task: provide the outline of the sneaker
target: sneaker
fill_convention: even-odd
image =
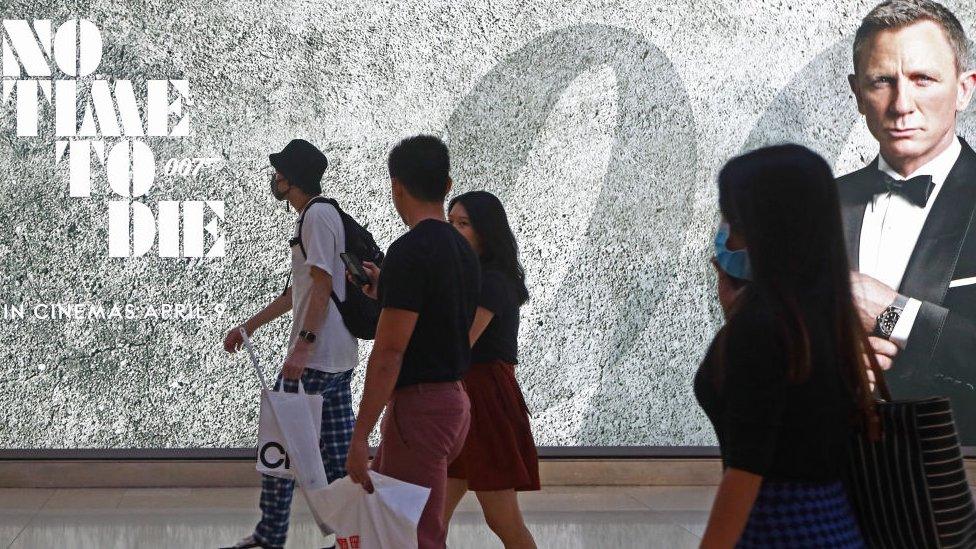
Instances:
[[[252,549],[256,548],[263,549],[272,549],[271,546],[265,545],[257,540],[253,534],[239,541],[235,545],[219,548],[222,549]]]

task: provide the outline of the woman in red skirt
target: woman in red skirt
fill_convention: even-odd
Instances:
[[[467,490],[475,491],[489,526],[508,549],[536,548],[535,542],[523,519],[516,495],[518,491],[539,490],[538,458],[528,419],[528,410],[515,376],[520,306],[528,299],[524,271],[518,259],[518,247],[499,198],[484,190],[461,194],[450,202],[448,219],[468,241],[482,261],[482,287],[475,317],[470,333],[472,364],[464,380],[471,404],[471,423],[469,433],[460,456],[449,466],[445,517],[448,524],[459,501]]]

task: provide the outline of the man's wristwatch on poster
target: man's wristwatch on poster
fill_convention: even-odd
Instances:
[[[315,342],[316,337],[315,333],[310,331],[302,330],[299,334],[299,338],[304,340],[311,344]]]
[[[892,333],[898,321],[908,302],[908,298],[899,294],[890,306],[889,306],[876,317],[876,324],[873,335],[887,339],[890,339]]]

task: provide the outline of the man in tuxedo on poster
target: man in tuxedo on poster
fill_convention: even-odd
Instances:
[[[870,341],[896,399],[938,396],[950,396],[961,444],[976,447],[976,203],[976,153],[956,132],[957,115],[968,106],[976,83],[976,72],[972,72],[967,38],[956,16],[944,6],[929,0],[889,0],[875,7],[863,20],[854,40],[854,73],[848,77],[859,111],[879,145],[879,155],[868,166],[838,179],[854,291],[865,328],[872,334]]]

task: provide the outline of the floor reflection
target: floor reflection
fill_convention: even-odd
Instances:
[[[232,543],[250,532],[257,518],[257,491],[252,489],[162,489],[152,490],[50,490],[40,495],[38,490],[0,490],[0,547],[23,549],[69,547],[74,549],[187,548],[212,548]],[[615,488],[554,488],[522,498],[527,521],[541,548],[696,548],[708,512],[700,507],[710,494],[701,494],[702,488],[674,489],[659,494],[623,487]],[[502,546],[487,527],[474,499],[466,497],[450,528],[449,548],[492,548]],[[303,504],[297,505],[287,548],[320,548],[323,541]],[[688,509],[673,509],[677,500]]]

